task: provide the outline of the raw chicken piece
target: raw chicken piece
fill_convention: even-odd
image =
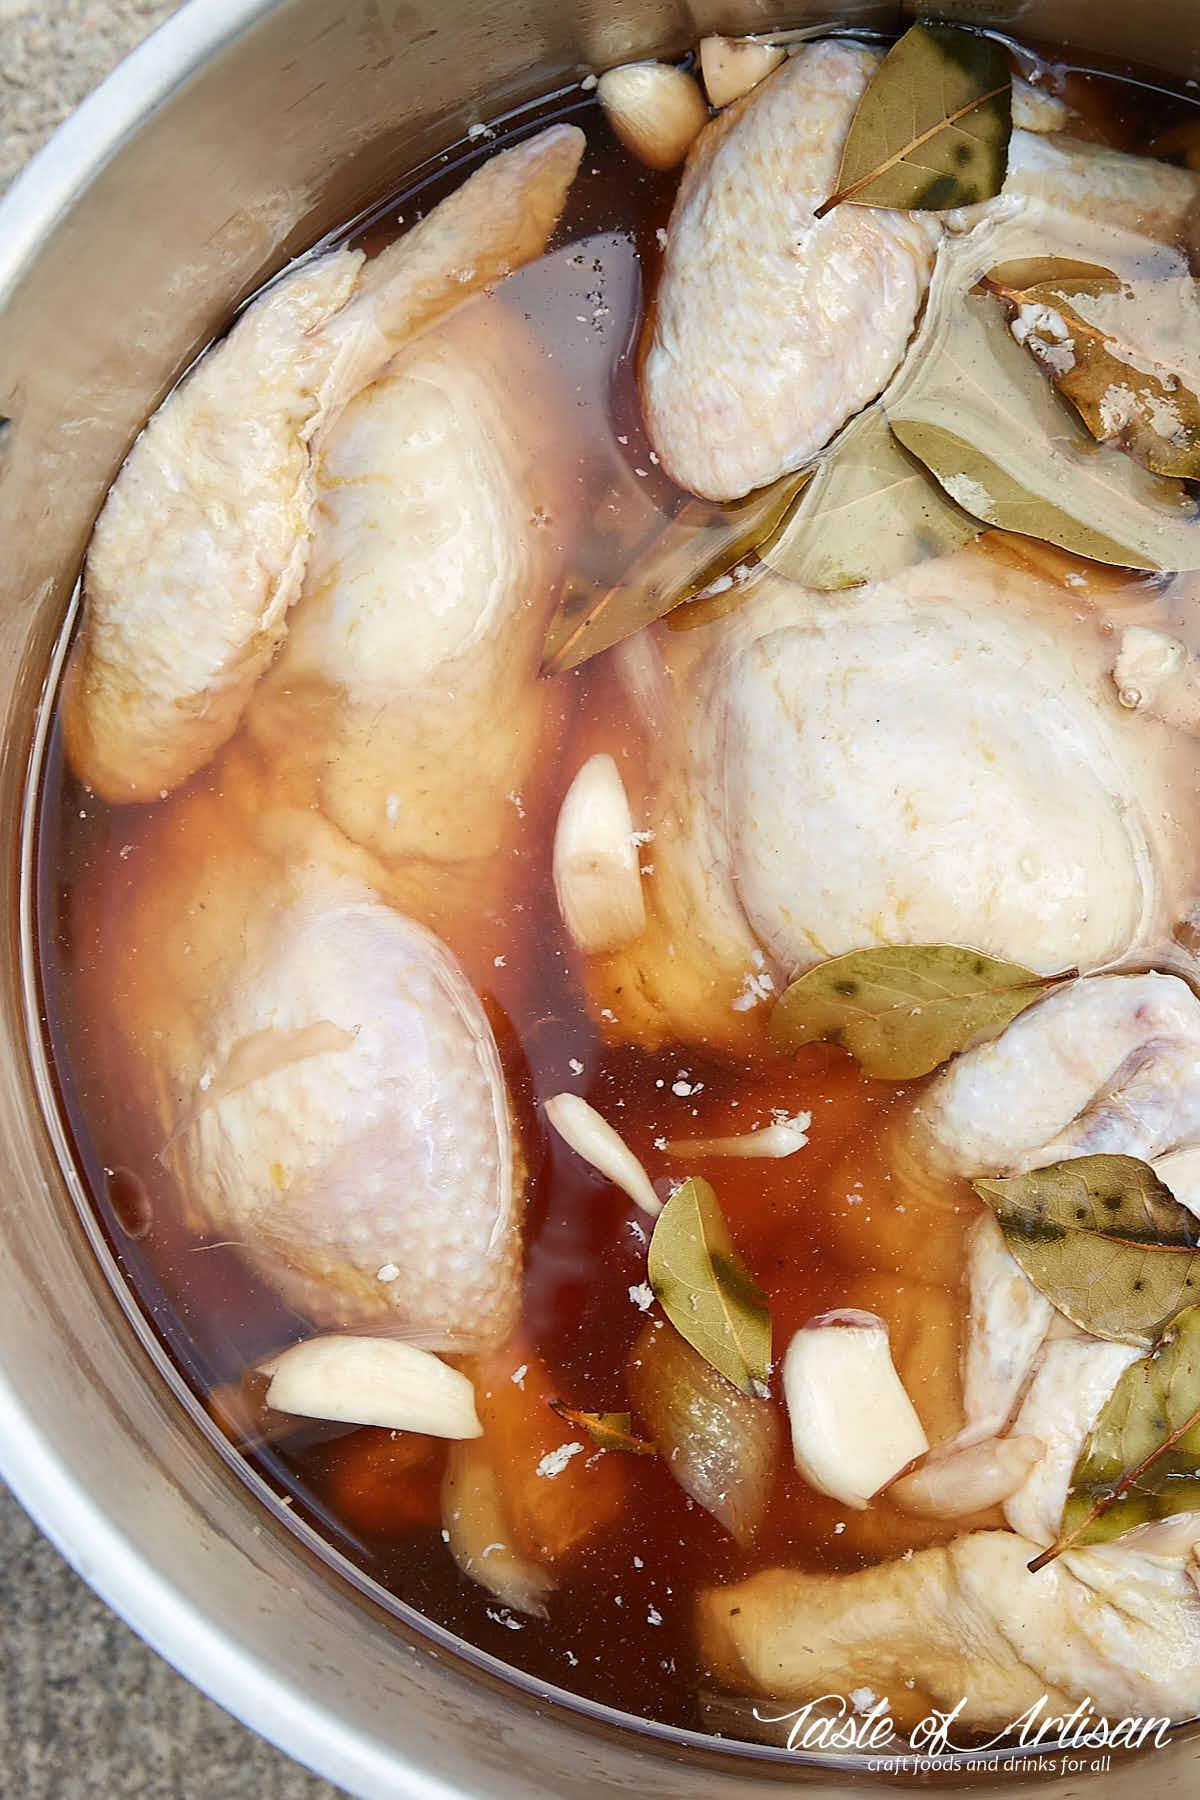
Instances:
[[[744,1043],[748,1020],[797,971],[824,958],[877,944],[959,942],[1046,973],[1123,958],[1164,933],[1187,887],[1188,838],[1180,823],[1191,796],[1185,745],[1165,725],[1119,706],[1108,673],[1109,652],[1097,621],[1063,608],[1061,590],[975,546],[849,593],[825,596],[766,575],[734,614],[683,633],[660,627],[638,653],[660,658],[659,686],[647,686],[660,740],[643,796],[630,795],[635,816],[655,831],[647,929],[637,946],[592,971],[592,993],[632,1037]]]
[[[584,137],[576,127],[555,126],[493,159],[372,264],[345,250],[306,264],[267,291],[163,404],[133,447],[98,520],[87,561],[83,631],[72,661],[64,697],[64,724],[71,763],[82,781],[113,802],[155,799],[201,767],[234,730],[250,692],[285,637],[288,611],[302,588],[314,522],[313,451],[342,408],[377,376],[402,345],[472,293],[543,251],[583,152]]]
[[[511,1327],[517,1302],[524,1175],[495,1042],[481,1004],[441,940],[385,903],[364,881],[370,861],[310,816],[275,817],[261,783],[227,755],[216,792],[189,793],[150,820],[130,862],[157,863],[155,882],[137,884],[112,920],[102,956],[109,1028],[118,1040],[111,1063],[130,1126],[173,1177],[190,1225],[234,1242],[281,1294],[320,1326],[391,1330],[426,1349],[468,1350],[499,1342]]]
[[[968,1333],[963,1362],[965,1439],[972,1442],[1002,1431],[1010,1419],[1054,1311],[1051,1302],[1029,1281],[1007,1248],[996,1217],[989,1212],[981,1216],[968,1235]]]
[[[914,1142],[939,1166],[970,1175],[1012,1173],[1091,1153],[1128,1154],[1148,1161],[1200,1139],[1200,1000],[1179,976],[1153,974],[1094,976],[1057,989],[1017,1018],[1000,1036],[958,1057],[924,1092],[913,1126]]]
[[[1145,709],[1182,730],[1200,734],[1200,661],[1182,641],[1141,625],[1133,625],[1124,630],[1112,675],[1122,704],[1133,709]]]
[[[1200,1711],[1200,1597],[1183,1562],[1103,1546],[1066,1554],[1035,1575],[1025,1567],[1038,1547],[1012,1532],[977,1532],[899,1560],[845,1575],[813,1575],[778,1569],[702,1594],[697,1605],[700,1659],[726,1687],[793,1705],[824,1694],[846,1694],[863,1685],[888,1696],[896,1719],[918,1719],[929,1703],[943,1710],[966,1703],[955,1721],[959,1730],[1008,1726],[1044,1698],[1043,1716],[1069,1713],[1086,1695],[1097,1713],[1113,1718],[1153,1715],[1180,1721]]]
[[[697,493],[720,501],[737,497],[806,461],[846,419],[881,391],[901,358],[921,302],[941,228],[935,218],[846,205],[817,222],[813,211],[833,190],[845,135],[880,53],[854,44],[828,41],[807,46],[764,82],[704,128],[688,161],[674,207],[655,305],[653,337],[642,375],[642,402],[654,447],[672,478]]]
[[[1190,213],[1200,195],[1200,179],[1196,172],[1152,158],[1132,155],[1056,131],[1015,130],[1010,144],[1008,175],[1001,195],[988,205],[995,211],[1023,212],[1030,205],[1052,207],[1080,219],[1120,228],[1160,244],[1188,248]],[[971,209],[955,218],[970,218]]]
[[[297,805],[315,804],[352,839],[392,865],[414,857],[444,865],[483,862],[510,845],[524,811],[525,784],[535,764],[552,762],[558,711],[549,687],[536,676],[571,511],[566,456],[553,453],[558,423],[538,348],[497,299],[478,298],[428,333],[346,407],[313,456],[318,511],[302,596],[294,609],[286,644],[249,703],[248,725]]]
[[[1144,1354],[1139,1347],[1083,1336],[1047,1343],[1013,1426],[1013,1435],[1037,1437],[1046,1449],[1022,1486],[1003,1503],[1008,1525],[1030,1541],[1049,1546],[1058,1535],[1072,1472],[1095,1421],[1125,1369]],[[1200,1521],[1195,1534],[1200,1538]]]
[[[905,355],[941,235],[1003,220],[1032,222],[1052,233],[1056,216],[1071,234],[1089,220],[1164,246],[1186,245],[1200,181],[1195,173],[1060,135],[1041,135],[1063,122],[1062,113],[1019,81],[1014,86],[1014,124],[1009,160],[1005,187],[996,199],[946,213],[909,213],[842,204],[818,222],[813,210],[833,193],[843,145],[859,100],[879,60],[878,52],[847,42],[826,41],[807,46],[704,129],[691,153],[673,210],[642,382],[643,405],[651,437],[664,466],[681,485],[709,498],[731,500],[805,463],[854,414],[883,390]]]

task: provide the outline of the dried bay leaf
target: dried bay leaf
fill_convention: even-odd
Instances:
[[[835,194],[816,212],[819,218],[840,203],[913,210],[944,210],[990,199],[1004,186],[1011,129],[1011,77],[1006,53],[997,41],[953,26],[924,24],[911,27],[894,45],[877,70],[861,100],[844,147]]]
[[[986,523],[1046,541],[1094,560],[1120,566],[1167,571],[1200,568],[1200,513],[1182,485],[1148,473],[1120,451],[1095,442],[1012,337],[1000,310],[989,297],[959,292],[955,254],[940,252],[919,345],[883,400],[889,424],[901,443],[927,466],[958,505]]]
[[[667,1202],[654,1227],[648,1251],[648,1276],[651,1288],[673,1327],[710,1364],[745,1394],[765,1393],[770,1368],[771,1324],[767,1301],[736,1250],[712,1186],[697,1177],[684,1182]]]
[[[724,505],[697,500],[686,502],[613,587],[585,594],[582,604],[563,604],[551,621],[543,653],[542,674],[557,674],[572,669],[659,619],[724,576],[776,531],[811,474],[810,470],[792,473],[736,502]]]
[[[1002,1028],[1063,976],[1042,977],[1025,968],[956,945],[889,946],[848,953],[811,968],[791,983],[776,1005],[770,1024],[771,1039],[783,1048],[796,1048],[819,1039],[839,1043],[854,1055],[869,1076],[893,1080],[915,1079],[937,1067],[982,1031]]]
[[[1068,265],[1058,271],[1052,263],[1032,281],[1014,283],[1008,270],[992,270],[986,279],[987,289],[1007,305],[1011,331],[1080,416],[1093,438],[1121,449],[1155,473],[1176,478],[1200,477],[1200,360],[1195,351],[1200,338],[1200,301],[1197,284],[1189,275],[1123,283],[1112,271],[1094,270],[1081,276]]]
[[[833,590],[879,580],[926,559],[948,553],[980,535],[980,524],[955,504],[921,464],[901,447],[891,432],[879,405],[862,412],[839,436],[819,463],[812,479],[780,528],[757,550],[761,560],[779,574],[811,588]]]
[[[568,1424],[583,1431],[600,1447],[607,1450],[620,1450],[639,1455],[655,1455],[655,1445],[633,1434],[631,1414],[616,1412],[589,1412],[575,1409],[556,1399],[549,1402],[553,1411]]]
[[[1125,1370],[1100,1414],[1073,1470],[1057,1542],[1028,1566],[1036,1571],[1066,1549],[1109,1541],[1142,1524],[1182,1513],[1200,1512],[1200,1306],[1191,1306],[1177,1316],[1151,1354]]]
[[[1030,1280],[1068,1317],[1094,1336],[1150,1348],[1173,1318],[1200,1294],[1200,1223],[1174,1197],[1148,1164],[1130,1156],[1092,1155],[1060,1162],[1025,1174],[974,1181],[974,1188],[995,1212],[1010,1251]]]

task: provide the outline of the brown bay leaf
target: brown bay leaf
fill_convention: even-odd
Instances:
[[[1125,1370],[1095,1423],[1072,1474],[1057,1541],[1028,1566],[1036,1571],[1066,1549],[1111,1541],[1135,1527],[1178,1514],[1200,1512],[1200,1306],[1190,1306],[1175,1317],[1154,1351]]]
[[[890,428],[907,449],[927,466],[958,505],[986,523],[1046,541],[1074,553],[1118,566],[1167,571],[1200,567],[1200,513],[1182,484],[1151,475],[1119,450],[1095,442],[1010,333],[999,308],[987,297],[958,291],[954,256],[939,255],[918,354],[912,357],[883,399]]]
[[[608,1450],[619,1450],[639,1455],[655,1455],[655,1445],[632,1433],[631,1414],[618,1412],[591,1412],[575,1409],[556,1399],[549,1402],[553,1411],[570,1426],[582,1430],[601,1448]]]
[[[923,560],[950,552],[980,535],[981,524],[955,504],[919,461],[909,455],[895,439],[878,404],[859,415],[839,436],[818,464],[812,480],[775,533],[757,550],[761,560],[779,574],[813,589],[836,590],[885,578]]]
[[[791,473],[735,502],[724,505],[698,500],[686,502],[613,587],[588,594],[581,605],[563,604],[550,623],[543,653],[542,674],[557,674],[572,669],[659,619],[724,576],[775,532],[809,479],[811,470]]]
[[[1150,1348],[1171,1320],[1200,1294],[1200,1222],[1178,1202],[1149,1165],[1132,1156],[1092,1155],[1059,1162],[1024,1174],[977,1180],[972,1185],[995,1213],[1010,1251],[1030,1280],[1060,1311],[1094,1336]]]
[[[648,1248],[648,1281],[670,1323],[705,1360],[745,1394],[765,1393],[770,1368],[771,1324],[766,1297],[754,1282],[734,1245],[713,1188],[700,1178],[689,1178],[674,1192],[657,1219]]]
[[[990,199],[1004,186],[1011,129],[1011,74],[1003,47],[991,38],[952,26],[924,23],[910,28],[894,45],[877,70],[861,100],[844,147],[834,195],[816,212],[819,218],[840,203],[913,210],[944,210]]]
[[[1002,1028],[1064,975],[1042,977],[1029,970],[960,946],[888,946],[848,953],[811,968],[791,983],[774,1008],[769,1031],[775,1044],[794,1049],[819,1039],[839,1043],[854,1055],[869,1076],[893,1080],[912,1080],[933,1070],[981,1032]]]
[[[1124,282],[1106,269],[1078,273],[1071,264],[1057,270],[1052,262],[1033,279],[1014,282],[1010,270],[993,269],[986,278],[986,288],[1006,305],[1011,331],[1078,414],[1093,438],[1124,450],[1153,473],[1176,478],[1200,478],[1200,364],[1200,287],[1190,275]]]

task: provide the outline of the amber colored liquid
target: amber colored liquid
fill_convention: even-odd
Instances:
[[[651,1054],[607,1045],[585,1007],[555,905],[544,840],[526,858],[524,961],[499,972],[485,1000],[495,1025],[530,1167],[522,1337],[561,1400],[584,1411],[628,1410],[624,1367],[647,1318],[629,1292],[645,1281],[645,1218],[546,1129],[539,1103],[567,1087],[586,1095],[658,1175],[702,1174],[714,1184],[739,1249],[769,1299],[778,1351],[803,1321],[834,1306],[861,1305],[887,1318],[901,1367],[933,1438],[953,1431],[958,1390],[962,1233],[978,1208],[968,1188],[924,1199],[897,1189],[887,1150],[888,1123],[907,1100],[903,1089],[866,1079],[843,1052],[817,1045],[786,1064],[763,1054],[736,1065],[691,1048]],[[439,1529],[444,1445],[385,1431],[306,1423],[273,1443],[246,1444],[245,1457],[293,1507],[382,1587],[469,1642],[538,1679],[644,1718],[695,1728],[705,1679],[691,1627],[696,1589],[780,1565],[839,1572],[955,1535],[962,1525],[916,1522],[884,1502],[857,1513],[810,1490],[781,1453],[764,1525],[746,1549],[684,1494],[661,1459],[624,1457],[616,1515],[556,1563],[547,1619],[517,1618],[457,1570]],[[202,1398],[231,1388],[257,1360],[313,1329],[253,1273],[235,1246],[188,1231],[147,1130],[124,1104],[129,1072],[112,1066],[96,1021],[121,1000],[103,986],[103,944],[135,885],[157,880],[155,809],[110,811],[71,778],[55,733],[44,773],[39,846],[39,952],[50,1052],[81,1167],[124,1280],[185,1378]],[[579,117],[590,144],[553,256],[506,283],[504,302],[535,325],[573,392],[580,444],[578,475],[593,528],[576,555],[579,580],[610,581],[678,495],[649,458],[632,378],[641,313],[640,270],[652,274],[675,180],[641,170],[613,143],[593,102],[578,97],[549,116]],[[1196,108],[1111,79],[1069,75],[1067,97],[1087,110],[1097,135],[1136,149],[1167,126],[1196,121]],[[750,1130],[778,1111],[812,1113],[809,1146],[786,1161],[665,1160],[655,1140]],[[358,237],[372,248],[462,180],[483,150],[437,165]],[[559,681],[580,737],[613,703],[599,663]],[[219,790],[219,767],[195,779]]]

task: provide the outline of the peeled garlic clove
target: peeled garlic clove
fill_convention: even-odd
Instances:
[[[860,1510],[908,1464],[930,1448],[924,1430],[892,1362],[886,1323],[875,1315],[850,1309],[821,1315],[808,1322],[792,1338],[783,1363],[783,1388],[789,1414],[796,1468],[818,1490]]]
[[[769,44],[750,38],[731,38],[715,35],[702,39],[699,46],[700,65],[705,90],[711,107],[722,108],[747,93],[768,75],[785,59],[786,51],[782,46]]]
[[[807,1145],[811,1113],[800,1113],[792,1117],[777,1121],[769,1127],[731,1136],[708,1138],[704,1137],[673,1139],[667,1143],[667,1154],[678,1157],[699,1156],[724,1156],[734,1158],[755,1158],[778,1159],[792,1155]]]
[[[627,149],[650,168],[667,171],[680,163],[710,115],[699,86],[690,74],[671,65],[647,62],[621,66],[602,75],[597,86],[597,95],[610,125]]]
[[[571,1148],[623,1191],[651,1216],[658,1216],[662,1205],[642,1164],[612,1126],[580,1096],[565,1091],[547,1100],[544,1107],[548,1121]]]
[[[262,1368],[271,1378],[264,1403],[277,1411],[362,1425],[372,1425],[455,1439],[481,1436],[471,1381],[431,1353],[394,1339],[330,1335],[315,1338],[289,1348]]]
[[[890,1486],[887,1496],[908,1513],[937,1518],[957,1518],[981,1511],[1010,1497],[1025,1481],[1044,1453],[1045,1445],[1031,1435],[1004,1438],[990,1438],[943,1456],[935,1455]],[[1200,1524],[1195,1525],[1196,1536],[1200,1539]]]
[[[442,1525],[457,1567],[512,1609],[541,1619],[546,1616],[545,1599],[555,1585],[548,1573],[516,1546],[497,1477],[485,1447],[481,1443],[457,1444],[451,1449],[442,1488]]]
[[[620,950],[635,942],[645,929],[645,908],[633,823],[624,784],[613,757],[599,752],[582,765],[566,793],[559,813],[553,849],[553,875],[560,913],[573,941],[586,953],[605,953]]]

